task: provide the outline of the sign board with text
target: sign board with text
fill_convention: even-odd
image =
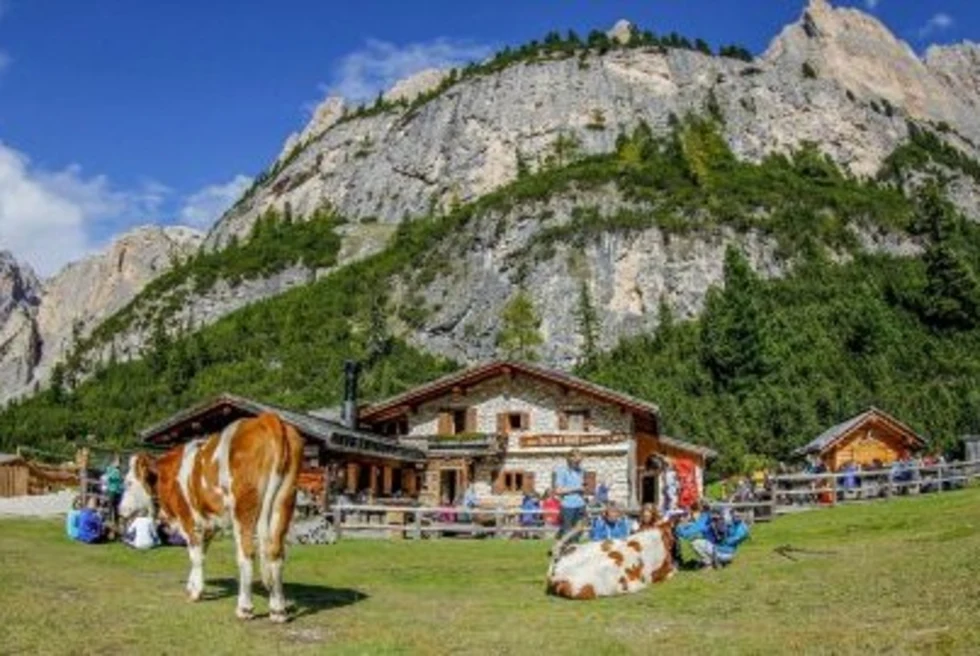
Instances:
[[[619,434],[572,434],[570,435],[538,435],[520,436],[519,441],[520,448],[549,447],[582,447],[620,443],[626,440],[626,436]]]

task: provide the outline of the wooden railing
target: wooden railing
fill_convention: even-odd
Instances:
[[[791,474],[775,476],[771,480],[771,489],[765,491],[762,497],[747,501],[710,502],[710,507],[734,510],[749,522],[768,521],[795,510],[892,497],[904,493],[915,494],[938,493],[963,486],[980,477],[980,460],[936,465],[911,466],[905,470],[908,480],[893,480],[891,469],[811,474]],[[546,510],[525,510],[515,506],[491,508],[393,506],[380,504],[339,504],[332,506],[327,518],[333,526],[339,539],[344,533],[373,533],[416,539],[449,534],[505,538],[514,536],[525,537],[553,536],[559,528],[543,521]],[[521,516],[542,517],[534,526],[522,525]],[[638,517],[638,507],[623,510],[627,517]],[[851,487],[841,483],[853,476],[859,484]],[[590,519],[601,511],[590,507],[586,515]],[[446,521],[447,516],[452,516],[454,521]]]
[[[333,526],[339,539],[345,532],[382,532],[395,536],[415,539],[437,537],[445,534],[500,537],[523,536],[550,536],[557,532],[558,527],[545,522],[546,510],[525,510],[518,507],[504,507],[490,508],[398,506],[362,504],[337,504],[332,506],[327,518]],[[521,517],[536,517],[534,525],[521,524]]]
[[[771,478],[768,488],[757,493],[752,501],[713,504],[738,510],[751,519],[762,521],[779,515],[810,508],[890,498],[898,494],[939,493],[967,485],[971,481],[980,477],[980,460],[929,465],[910,465],[903,469],[901,480],[895,480],[892,469],[861,470],[852,472],[803,473],[778,475]],[[857,484],[849,485],[846,481],[854,479]]]

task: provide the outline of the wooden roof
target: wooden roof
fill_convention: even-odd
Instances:
[[[0,453],[0,465],[5,465],[24,464],[25,460],[20,456],[16,454],[10,454]]]
[[[701,456],[707,459],[717,457],[717,452],[713,449],[695,444],[675,438],[666,436],[659,436],[657,439],[663,444],[677,449],[683,451],[687,451]]]
[[[878,420],[894,429],[913,445],[921,448],[927,446],[927,441],[906,425],[887,413],[875,407],[871,407],[866,411],[828,429],[804,446],[794,451],[794,455],[801,456],[815,453],[822,454],[840,441],[871,420]]]
[[[561,386],[641,415],[659,416],[659,409],[655,404],[622,393],[565,373],[523,362],[509,361],[494,361],[445,376],[396,396],[360,409],[361,421],[372,422],[383,421],[399,414],[407,407],[416,406],[424,402],[444,395],[457,387],[467,387],[491,379],[514,374],[522,375]]]
[[[183,410],[160,422],[141,431],[139,435],[141,441],[149,445],[159,446],[184,442],[196,436],[219,429],[208,426],[225,425],[235,419],[245,416],[255,416],[263,412],[271,412],[280,416],[282,420],[296,428],[305,438],[321,441],[329,451],[415,462],[424,462],[426,456],[422,451],[370,433],[352,429],[340,423],[313,416],[307,413],[289,410],[250,399],[225,393],[205,403]]]

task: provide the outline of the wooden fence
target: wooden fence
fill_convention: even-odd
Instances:
[[[897,473],[890,469],[863,470],[852,472],[839,472],[787,474],[772,477],[767,488],[756,494],[752,500],[717,505],[733,507],[756,521],[763,521],[785,514],[814,508],[891,498],[895,496],[940,493],[965,486],[980,476],[980,460],[929,465],[911,465]]]
[[[963,486],[980,476],[980,460],[907,468],[903,478],[895,480],[890,469],[834,473],[781,475],[771,478],[771,487],[753,500],[710,503],[711,507],[736,510],[749,522],[769,521],[783,514],[825,506],[890,498],[904,494],[938,493]],[[476,508],[454,507],[423,507],[374,504],[338,504],[332,506],[327,516],[340,539],[344,534],[377,537],[421,539],[450,535],[476,537],[552,537],[559,527],[544,523],[544,510],[524,510],[519,507]],[[541,518],[531,527],[521,522],[522,515]],[[638,508],[623,511],[629,517],[638,516]],[[586,513],[590,519],[601,510],[590,508]],[[844,484],[853,476],[855,485]]]
[[[338,504],[332,506],[327,518],[335,529],[338,539],[345,534],[358,534],[376,537],[394,537],[414,539],[426,539],[447,536],[488,537],[504,538],[515,537],[553,537],[558,531],[558,525],[547,522],[548,510],[527,510],[512,506],[491,508],[396,506],[390,505]],[[585,515],[590,519],[602,511],[589,508]],[[637,515],[639,511],[623,511],[626,516]],[[523,521],[533,517],[533,524]]]

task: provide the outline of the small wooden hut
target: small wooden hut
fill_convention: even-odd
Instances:
[[[926,447],[926,440],[906,425],[880,409],[872,407],[866,411],[830,428],[803,447],[797,450],[793,455],[817,457],[829,471],[837,471],[849,462],[865,467],[871,467],[876,464],[883,465],[914,455]]]
[[[27,461],[19,455],[11,454],[0,454],[0,497],[26,496],[29,492],[30,473]]]

